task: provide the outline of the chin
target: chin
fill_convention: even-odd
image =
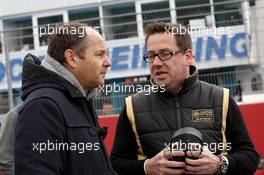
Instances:
[[[165,81],[154,81],[156,85],[160,86],[165,85],[166,87],[167,82]]]
[[[104,85],[105,84],[105,80],[103,79],[97,84],[102,85]]]

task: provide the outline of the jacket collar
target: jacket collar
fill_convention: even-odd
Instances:
[[[183,85],[179,92],[179,94],[182,94],[190,90],[191,89],[197,84],[198,80],[198,72],[195,66],[190,66],[190,75],[183,83]]]
[[[47,54],[45,58],[41,63],[41,67],[42,66],[51,71],[52,71],[68,81],[72,84],[78,89],[79,89],[83,96],[86,96],[85,92],[83,88],[75,76],[67,69],[61,64],[53,58]]]

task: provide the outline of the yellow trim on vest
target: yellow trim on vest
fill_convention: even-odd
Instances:
[[[221,150],[221,155],[226,155],[228,154],[227,149],[227,142],[225,133],[226,131],[226,124],[227,116],[229,101],[229,89],[223,88],[223,99],[222,114],[222,126],[221,130],[222,134],[224,147],[222,151]]]
[[[127,115],[132,127],[134,133],[136,138],[137,148],[137,154],[138,160],[143,160],[147,158],[144,154],[142,148],[139,138],[136,127],[135,120],[134,111],[133,113],[132,97],[130,96],[125,99],[126,105]]]

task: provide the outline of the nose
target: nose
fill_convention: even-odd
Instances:
[[[107,55],[104,63],[104,67],[109,67],[113,64],[112,63],[109,57]]]
[[[159,60],[161,59],[157,56],[156,56],[153,61],[152,65],[155,66],[161,66],[163,64],[162,60]]]

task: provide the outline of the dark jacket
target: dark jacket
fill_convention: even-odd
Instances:
[[[80,91],[68,81],[63,78],[39,65],[40,61],[35,57],[29,55],[24,59],[22,75],[22,98],[24,101],[18,116],[15,138],[15,175],[92,175],[96,174],[100,175],[111,174],[112,170],[103,141],[104,130],[99,127],[96,114],[93,108],[91,100],[82,95]]]
[[[148,96],[143,93],[136,94],[132,96],[132,102],[136,132],[133,128],[130,117],[128,115],[129,108],[123,111],[120,116],[117,127],[115,140],[111,155],[111,158],[114,169],[121,174],[144,174],[143,164],[146,158],[151,158],[161,151],[170,141],[174,132],[180,128],[187,127],[193,127],[199,130],[203,136],[203,141],[208,148],[217,155],[220,154],[223,147],[222,123],[223,99],[223,92],[222,88],[203,82],[199,81],[196,72],[184,82],[183,86],[179,93],[175,96],[168,93],[152,93]],[[252,174],[256,170],[258,162],[258,156],[250,139],[241,114],[238,107],[232,98],[229,98],[225,137],[231,149],[227,150],[228,154],[229,166],[228,174],[239,174],[237,175]],[[135,141],[138,137],[138,142]]]

